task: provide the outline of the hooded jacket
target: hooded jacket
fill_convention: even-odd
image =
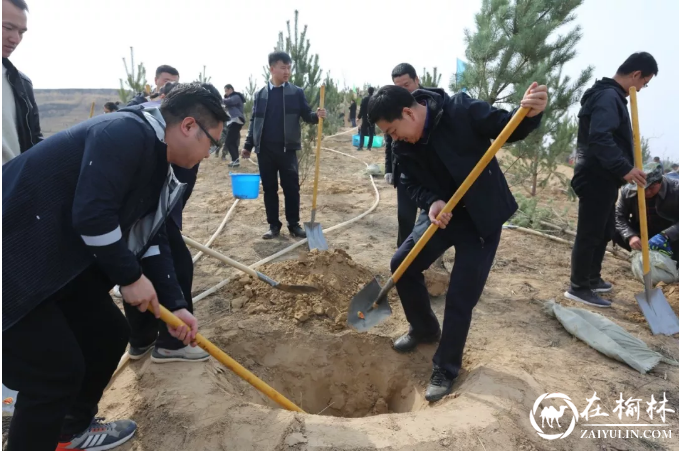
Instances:
[[[672,242],[679,241],[679,180],[663,177],[660,190],[654,198],[654,204],[657,214],[666,224],[671,224],[661,232]],[[637,186],[630,184],[623,186],[616,205],[615,216],[615,223],[617,231],[626,242],[633,236],[640,236],[639,227],[639,215],[637,193]]]
[[[177,282],[164,228],[167,215],[181,198],[184,188],[175,178],[167,161],[167,147],[164,141],[164,122],[158,110],[148,113],[138,106],[98,116],[54,135],[4,165],[2,177],[3,265],[3,332],[93,264],[99,265],[113,285],[128,285],[137,280],[143,272],[153,281],[159,297],[171,311],[187,306]],[[146,262],[153,263],[148,274]],[[157,285],[154,280],[164,280],[163,284]]]
[[[245,97],[241,93],[237,92],[233,92],[231,95],[227,96],[223,99],[223,103],[230,118],[228,123],[235,122],[237,119],[241,125],[245,123],[244,110],[244,105],[246,101]]]
[[[624,90],[615,80],[608,78],[602,78],[586,91],[581,100],[581,108],[578,114],[579,124],[577,143],[577,158],[575,166],[573,183],[577,184],[578,178],[589,175],[603,178],[621,186],[625,184],[624,176],[631,171],[634,165],[633,142],[631,123],[627,107],[627,94]]]
[[[21,153],[25,152],[43,140],[43,136],[41,131],[38,108],[34,96],[32,82],[26,75],[16,69],[16,68],[7,58],[3,58],[3,65],[7,70],[7,77],[13,91],[15,100],[17,129]]]
[[[428,168],[424,152],[434,151],[450,176],[454,185],[460,186],[491,144],[491,140],[497,137],[516,111],[510,112],[493,107],[486,102],[472,99],[466,93],[459,93],[451,97],[441,89],[421,88],[412,93],[416,100],[427,105],[429,123],[421,139],[416,144],[397,140],[391,145],[401,173],[401,181],[420,208],[426,212],[437,199],[447,202],[452,193],[448,193],[446,188],[451,186],[451,180],[440,177],[441,172],[435,172]],[[512,195],[496,158],[493,159],[469,189],[462,200],[481,238],[486,237],[495,232],[514,214],[518,207]],[[540,124],[541,115],[523,120],[507,141],[512,142],[523,139]]]
[[[317,124],[319,119],[316,113],[311,111],[303,90],[289,82],[283,84],[284,150],[296,151],[301,149],[301,133],[300,118],[311,124]],[[252,115],[247,137],[244,144],[244,149],[250,151],[254,148],[257,153],[261,144],[270,87],[271,81],[255,94]]]

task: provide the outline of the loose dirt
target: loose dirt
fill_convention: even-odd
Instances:
[[[475,310],[460,375],[455,381],[453,394],[432,405],[422,400],[436,346],[424,346],[405,356],[391,350],[391,340],[409,328],[394,289],[389,297],[394,313],[386,322],[363,334],[345,328],[343,315],[352,296],[375,275],[386,279],[396,243],[396,197],[394,188],[377,179],[381,201],[375,212],[346,228],[325,234],[331,251],[310,254],[305,246],[257,269],[282,283],[317,283],[322,293],[309,296],[290,296],[240,274],[210,257],[203,257],[195,266],[194,297],[228,277],[230,283],[195,306],[202,334],[308,413],[286,412],[213,360],[200,364],[152,364],[148,359],[126,365],[105,394],[99,412],[109,418],[131,417],[139,423],[139,434],[121,450],[273,451],[388,450],[398,451],[473,450],[677,450],[677,414],[667,413],[673,440],[609,438],[581,439],[582,417],[569,437],[551,441],[540,438],[528,419],[535,400],[544,393],[566,393],[581,413],[595,391],[608,420],[619,421],[613,410],[620,395],[648,400],[667,394],[669,408],[679,412],[679,370],[662,363],[646,376],[605,357],[569,335],[556,320],[543,313],[542,302],[551,298],[573,307],[561,294],[567,287],[570,269],[570,247],[511,230],[505,231],[485,290]],[[318,219],[325,230],[366,210],[374,203],[374,191],[361,162],[325,151],[322,155]],[[212,235],[233,203],[226,163],[213,158],[201,164],[197,185],[184,215],[184,234],[204,243]],[[283,231],[279,239],[265,241],[259,237],[267,230],[261,192],[259,199],[239,202],[234,215],[211,247],[249,265],[296,242]],[[643,286],[633,278],[628,263],[606,256],[603,277],[614,284],[613,308],[599,311],[660,352],[679,359],[677,338],[651,335],[633,297]],[[427,281],[435,314],[442,320],[448,274],[454,261],[454,250],[445,253],[442,268],[434,268]],[[383,149],[357,153],[350,145],[350,134],[324,140],[324,145],[350,154],[367,163],[383,163]],[[555,190],[543,202],[569,209],[568,221],[575,221],[576,206]],[[311,179],[301,187],[302,221],[310,217]],[[662,287],[673,306],[679,312],[679,287]],[[564,432],[573,415],[567,410],[559,420]],[[256,166],[245,162],[239,172],[256,172]],[[644,403],[639,422],[647,422]],[[543,407],[564,405],[543,400]],[[281,191],[281,220],[285,217]]]

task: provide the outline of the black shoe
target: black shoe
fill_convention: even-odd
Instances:
[[[359,151],[363,151],[363,148],[361,147],[359,147],[355,150]]]
[[[238,167],[240,166],[240,162],[237,160],[235,160],[228,164],[228,166],[233,168]]]
[[[155,339],[152,343],[147,346],[139,347],[135,347],[130,345],[128,352],[130,359],[135,360],[139,360],[153,349],[156,343]]]
[[[419,344],[436,343],[440,338],[440,331],[436,334],[428,337],[418,338],[407,333],[399,337],[393,342],[393,346],[394,350],[400,353],[407,353],[413,351]]]
[[[601,298],[589,288],[575,288],[571,287],[568,291],[564,293],[565,297],[573,301],[579,302],[595,307],[603,308],[607,308],[611,306],[611,302],[607,300]]]
[[[591,290],[595,293],[607,293],[611,291],[612,291],[612,284],[609,283],[605,281],[601,278],[598,279],[598,280],[590,282],[590,286]]]
[[[280,227],[274,227],[272,226],[262,237],[263,239],[268,240],[272,239],[279,236],[280,234]]]
[[[434,402],[438,401],[452,392],[454,377],[452,377],[444,370],[435,365],[434,366],[432,375],[428,386],[425,393],[425,399],[430,402]]]
[[[294,224],[296,225],[288,226],[288,228],[289,232],[292,237],[302,238],[306,238],[307,236],[306,232],[305,231],[299,224]]]

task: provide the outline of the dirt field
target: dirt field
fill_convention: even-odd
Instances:
[[[394,289],[390,297],[394,313],[387,321],[363,335],[345,327],[348,300],[374,275],[386,276],[396,240],[396,191],[378,176],[379,204],[374,212],[350,226],[325,234],[331,250],[326,253],[308,253],[306,244],[257,269],[287,283],[314,283],[322,288],[322,295],[297,297],[272,290],[205,255],[195,266],[194,297],[230,276],[230,283],[195,306],[203,334],[235,359],[309,413],[296,414],[281,409],[215,361],[204,364],[152,364],[148,359],[126,365],[106,393],[99,412],[109,418],[130,417],[139,422],[139,433],[123,450],[267,451],[282,450],[369,450],[430,451],[447,449],[478,450],[643,450],[679,449],[678,413],[667,413],[672,440],[633,438],[580,438],[580,423],[569,437],[551,442],[539,437],[528,419],[535,400],[544,393],[567,393],[582,413],[594,391],[611,420],[619,421],[613,410],[621,393],[647,401],[667,394],[669,408],[679,413],[679,369],[662,363],[647,376],[604,356],[569,335],[558,322],[543,312],[543,301],[554,298],[565,305],[574,305],[562,297],[569,279],[570,247],[508,229],[505,233],[486,289],[476,308],[464,358],[464,370],[455,383],[454,394],[431,406],[423,399],[435,347],[425,346],[408,356],[396,354],[390,341],[408,328]],[[318,219],[325,230],[368,210],[375,201],[375,194],[363,162],[326,151],[322,157]],[[240,201],[225,228],[213,244],[214,249],[249,265],[295,243],[284,228],[280,239],[265,242],[260,237],[267,229],[261,192],[258,200]],[[213,157],[201,165],[198,181],[185,215],[185,235],[207,242],[233,203],[227,165]],[[632,296],[643,287],[633,279],[628,263],[606,256],[603,276],[615,285],[613,308],[601,312],[663,354],[679,359],[679,345],[676,338],[651,335]],[[358,153],[350,146],[350,134],[324,140],[324,146],[349,153],[368,163],[383,163],[384,149]],[[302,221],[310,217],[312,179],[302,186]],[[679,288],[664,288],[679,313]],[[432,302],[440,319],[445,299],[436,296]],[[567,409],[560,421],[563,433],[572,416]],[[449,271],[455,254],[451,249],[443,259]],[[256,166],[245,163],[239,172],[256,172]],[[648,421],[643,404],[639,423]],[[606,417],[590,419],[592,423],[605,423]],[[281,220],[285,217],[281,193]]]

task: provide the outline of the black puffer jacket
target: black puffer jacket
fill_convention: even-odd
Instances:
[[[577,184],[580,177],[594,176],[609,180],[621,187],[625,182],[623,177],[632,170],[634,163],[632,130],[627,105],[626,92],[615,80],[608,78],[602,78],[586,91],[581,100],[581,108],[578,114],[579,122],[579,128],[577,142],[577,158],[574,173],[573,184]]]
[[[43,140],[39,119],[39,114],[33,91],[33,86],[31,80],[24,74],[16,69],[16,68],[7,58],[3,58],[3,65],[7,70],[8,81],[12,87],[15,99],[16,108],[17,128],[21,154]]]
[[[657,195],[652,199],[646,200],[654,203],[658,218],[661,222],[662,233],[672,242],[679,241],[679,180],[663,177],[661,188]],[[639,227],[639,215],[637,193],[637,189],[635,185],[628,184],[622,188],[621,192],[616,205],[615,222],[617,232],[627,241],[634,236],[640,236]],[[650,223],[649,230],[654,226]]]

